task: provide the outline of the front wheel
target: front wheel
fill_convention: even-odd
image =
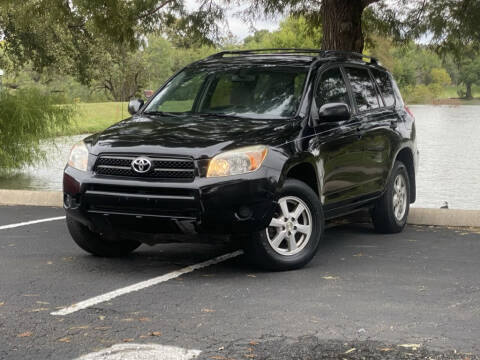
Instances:
[[[409,211],[410,201],[410,183],[408,173],[405,165],[398,160],[395,164],[384,194],[377,202],[372,212],[372,220],[375,228],[378,232],[385,233],[397,233],[402,231],[406,225]]]
[[[261,267],[272,270],[289,270],[303,267],[313,258],[317,250],[323,232],[324,222],[322,207],[316,194],[306,183],[293,179],[287,179],[281,191],[272,220],[267,228],[252,234],[246,239],[246,253],[250,260]]]
[[[130,253],[140,246],[140,242],[132,240],[127,240],[109,241],[102,235],[91,231],[84,225],[67,215],[66,219],[67,223],[67,227],[73,239],[78,246],[84,250],[94,255],[104,257],[117,257],[124,256]]]

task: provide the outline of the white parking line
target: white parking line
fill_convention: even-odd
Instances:
[[[51,313],[51,315],[59,315],[64,316],[75,312],[113,299],[122,295],[141,290],[178,277],[184,274],[216,264],[238,256],[243,254],[243,250],[237,250],[237,251],[225,254],[203,262],[185,267],[181,269],[147,280],[100,295],[80,302]]]
[[[16,223],[17,224],[4,225],[0,226],[0,230],[10,229],[13,228],[31,225],[39,223],[47,222],[52,221],[61,220],[66,218],[65,216],[62,216],[58,217],[48,218],[36,220],[26,222]]]
[[[198,350],[193,350],[170,346],[154,344],[132,344],[117,344],[103,350],[85,355],[76,359],[79,360],[147,360],[153,359],[162,360],[187,360],[194,359],[202,352]]]

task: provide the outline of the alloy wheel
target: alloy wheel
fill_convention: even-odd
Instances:
[[[278,207],[266,231],[267,238],[273,250],[279,254],[289,256],[294,255],[303,250],[308,243],[311,237],[313,224],[311,212],[307,205],[300,198],[293,196],[288,196],[278,199]]]

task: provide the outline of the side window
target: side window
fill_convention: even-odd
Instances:
[[[386,72],[377,70],[372,68],[372,73],[385,102],[385,106],[388,107],[395,105],[395,96],[393,86],[389,76]]]
[[[350,101],[346,85],[343,77],[341,72],[339,68],[332,68],[327,70],[321,75],[315,95],[316,104],[319,109],[323,105],[329,103],[344,103],[350,105]]]
[[[369,73],[367,69],[362,68],[346,67],[345,69],[348,75],[349,81],[350,81],[354,97],[359,111],[361,112],[371,110],[379,107],[379,103],[375,87],[372,81]]]

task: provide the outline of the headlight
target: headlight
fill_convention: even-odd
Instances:
[[[260,167],[266,156],[268,149],[264,146],[251,146],[229,151],[220,154],[216,156],[210,161],[207,173],[207,177],[215,177],[235,175],[256,171]]]
[[[88,157],[89,153],[87,148],[84,142],[82,141],[73,146],[71,150],[68,162],[68,165],[79,170],[83,171],[87,171]]]

